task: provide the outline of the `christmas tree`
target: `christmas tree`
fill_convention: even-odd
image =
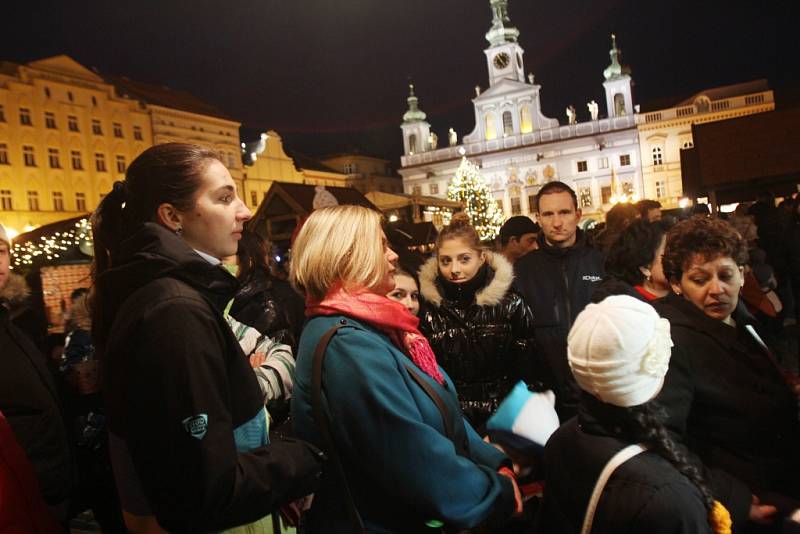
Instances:
[[[478,166],[463,157],[461,162],[448,188],[448,199],[460,202],[465,206],[465,210],[482,241],[494,239],[503,223],[503,215],[480,172]]]

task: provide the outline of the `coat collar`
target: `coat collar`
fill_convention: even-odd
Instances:
[[[486,263],[492,271],[488,276],[489,282],[475,293],[475,303],[481,306],[491,306],[499,304],[510,288],[514,278],[513,266],[501,255],[486,251]],[[433,256],[424,263],[419,273],[420,291],[427,303],[428,302],[439,308],[444,299],[442,290],[437,280],[439,276],[437,257]]]

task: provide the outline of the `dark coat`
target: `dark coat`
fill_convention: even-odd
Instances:
[[[619,466],[608,481],[598,503],[593,522],[592,534],[674,534],[711,533],[708,516],[700,491],[670,463],[656,453],[645,451]],[[546,443],[544,464],[546,471],[544,496],[539,531],[547,533],[570,534],[580,533],[589,500],[600,473],[612,456],[628,445],[629,441],[612,437],[615,432],[589,414],[581,411],[578,416],[561,426]]]
[[[531,309],[534,319],[534,330],[542,366],[539,375],[547,377],[547,386],[556,391],[556,407],[562,422],[576,413],[580,395],[579,389],[570,371],[567,360],[567,336],[575,318],[591,300],[592,294],[605,275],[603,253],[585,244],[584,235],[579,229],[574,246],[564,249],[549,246],[540,235],[540,248],[525,255],[514,264],[515,286]]]
[[[495,448],[482,440],[462,416],[453,384],[444,372],[445,385],[440,385],[417,368],[417,372],[440,396],[454,428],[454,440],[465,444],[471,459],[457,455],[453,442],[446,435],[442,416],[434,402],[409,374],[406,366],[415,367],[411,360],[393,345],[387,336],[365,323],[340,315],[313,317],[304,329],[298,353],[294,394],[292,401],[292,418],[296,435],[320,446],[323,442],[312,413],[311,386],[313,354],[320,339],[333,325],[344,324],[328,344],[322,375],[322,384],[331,425],[330,431],[343,465],[355,503],[369,532],[436,532],[424,525],[433,518],[457,529],[470,528],[489,520],[501,521],[510,517],[515,505],[511,481],[496,472],[499,467],[508,464],[508,459]],[[344,494],[335,469],[326,469],[321,490],[316,495],[308,518],[309,532],[334,533],[354,532],[347,514]]]
[[[288,282],[257,271],[251,279],[243,285],[236,295],[230,310],[230,315],[240,322],[252,327],[277,342],[292,346],[292,351],[296,353],[300,335],[305,319],[305,304],[302,296],[295,291]]]
[[[534,357],[533,320],[530,310],[521,297],[512,287],[513,267],[502,255],[487,253],[487,261],[474,279],[463,284],[455,284],[443,280],[438,271],[437,258],[432,257],[423,266],[419,273],[421,294],[424,298],[424,307],[420,314],[420,329],[430,342],[439,363],[453,379],[459,392],[464,412],[475,427],[481,426],[517,381],[524,378],[530,382],[530,360]]]
[[[749,507],[749,493],[772,491],[798,497],[800,465],[800,431],[798,427],[797,399],[787,385],[769,353],[745,327],[755,323],[741,304],[734,314],[736,328],[707,316],[690,302],[674,294],[655,304],[657,311],[671,322],[671,333],[674,344],[670,365],[665,384],[657,400],[668,412],[667,426],[710,468],[732,475],[745,483],[749,491],[731,489],[732,496],[720,498],[737,520]]]
[[[123,508],[137,515],[152,516],[169,531],[199,531],[218,530],[259,520],[282,504],[313,492],[321,469],[315,448],[298,441],[280,441],[264,446],[266,432],[262,396],[254,374],[221,312],[237,288],[237,281],[225,269],[204,260],[181,239],[157,224],[146,223],[115,250],[113,267],[100,275],[97,287],[108,344],[100,356],[103,362],[103,388],[107,400],[112,458]]]
[[[59,504],[69,498],[74,486],[74,464],[69,448],[67,434],[60,409],[60,401],[53,376],[48,367],[44,356],[25,333],[11,321],[9,309],[10,303],[21,298],[20,285],[25,283],[19,276],[12,276],[0,295],[0,404],[0,411],[4,414],[16,437],[19,444],[26,453],[37,475],[44,500],[51,505]]]

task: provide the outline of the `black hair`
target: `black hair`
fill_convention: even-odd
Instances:
[[[260,275],[268,277],[271,276],[270,262],[268,258],[271,248],[271,243],[260,235],[248,229],[243,234],[238,246],[237,254],[238,264],[238,272],[237,277],[243,287],[256,276]]]
[[[661,203],[655,200],[649,199],[643,199],[634,204],[639,213],[642,218],[647,218],[649,211],[655,209],[661,209],[662,207]]]
[[[609,248],[605,263],[605,269],[607,273],[633,286],[640,285],[644,282],[645,277],[639,268],[651,265],[655,259],[655,254],[665,235],[665,228],[658,222],[650,223],[642,219],[634,221],[623,230]]]
[[[559,181],[552,181],[545,184],[539,191],[535,198],[535,210],[538,214],[539,210],[540,199],[544,195],[549,194],[560,193],[564,192],[569,193],[572,199],[575,210],[577,210],[577,196],[574,190],[568,185]]]

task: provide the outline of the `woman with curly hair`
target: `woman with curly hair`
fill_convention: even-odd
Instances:
[[[670,321],[674,345],[671,364],[664,389],[658,399],[668,412],[667,425],[711,471],[715,494],[731,511],[736,525],[743,525],[749,519],[758,522],[774,521],[776,509],[787,512],[800,506],[800,427],[798,423],[797,399],[756,322],[738,299],[743,283],[743,266],[746,260],[746,244],[733,227],[719,219],[696,217],[679,223],[668,233],[663,265],[674,293],[655,305],[658,312]]]

